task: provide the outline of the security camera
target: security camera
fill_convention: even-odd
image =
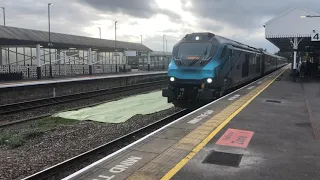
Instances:
[[[313,30],[313,33],[315,33],[315,30]]]

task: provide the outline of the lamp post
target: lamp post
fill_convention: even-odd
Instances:
[[[166,41],[166,54],[167,52],[167,39]]]
[[[163,35],[163,54],[164,56],[165,44],[165,35]]]
[[[117,51],[116,37],[117,26],[117,22],[119,21],[115,21],[115,51]],[[117,59],[117,55],[116,58],[116,72],[118,72],[117,61],[118,63]]]
[[[115,21],[115,50],[117,46],[116,45],[116,36],[117,26],[117,22],[119,21]]]
[[[49,69],[49,76],[52,77],[53,77],[52,70],[52,66],[51,53],[51,49],[52,45],[51,40],[51,29],[50,24],[51,26],[50,21],[50,6],[54,4],[51,3],[48,3],[48,24],[49,40],[49,44],[48,42],[49,50],[49,60],[50,64]]]
[[[1,7],[3,11],[3,22],[4,26],[6,26],[5,21],[5,7]],[[5,57],[7,62],[8,60],[9,54],[9,47],[7,53],[8,51],[8,56],[6,52],[5,53]],[[1,63],[2,65],[2,62]],[[9,63],[10,62],[8,62],[8,63]]]
[[[320,17],[320,15],[302,15],[304,16],[300,16],[300,18],[307,18]]]
[[[142,43],[142,35],[140,35],[141,39],[141,45]]]
[[[99,31],[99,36],[101,40],[101,27],[98,27]]]
[[[3,22],[4,26],[6,26],[5,19],[5,7],[1,7],[3,11]]]

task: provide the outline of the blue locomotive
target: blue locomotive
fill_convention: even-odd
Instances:
[[[277,56],[247,45],[210,33],[193,33],[188,34],[173,47],[172,58],[168,68],[169,83],[168,88],[162,90],[162,96],[167,97],[169,103],[173,103],[176,107],[193,108],[198,104],[209,102],[222,95],[229,92],[238,87],[277,69],[287,64],[287,59],[282,57]]]

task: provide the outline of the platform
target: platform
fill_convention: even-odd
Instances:
[[[319,102],[310,93],[308,97],[303,94],[310,88],[313,89],[312,84],[303,84],[291,82],[289,71],[285,67],[232,93],[209,104],[204,107],[181,118],[171,123],[151,134],[106,157],[65,178],[66,179],[88,180],[125,179],[202,179],[242,179],[246,180],[255,179],[320,179],[320,142],[315,137],[318,122],[314,121],[317,116],[313,116],[310,124],[310,115],[319,113],[319,108],[310,109],[306,107],[316,106]],[[309,101],[305,97],[314,99]],[[305,106],[307,101],[309,105]]]
[[[165,71],[155,71],[151,72],[145,71],[138,71],[140,72],[135,72],[119,73],[115,74],[99,75],[90,75],[74,77],[54,78],[50,79],[32,80],[25,80],[6,82],[0,82],[0,89],[3,88],[19,87],[24,86],[31,86],[38,85],[53,84],[62,83],[75,82],[93,80],[109,79],[113,78],[126,77],[134,76],[149,75],[163,74],[167,72]]]
[[[0,105],[2,105],[31,101],[48,98],[71,95],[115,88],[122,87],[145,84],[145,83],[160,82],[167,82],[167,72],[163,71],[155,71],[153,72],[138,72],[122,73],[96,76],[96,75],[89,76],[84,76],[69,78],[71,77],[50,79],[18,81],[3,83],[0,82]]]

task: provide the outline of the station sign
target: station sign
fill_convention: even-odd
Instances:
[[[125,56],[131,57],[135,56],[133,57],[137,56],[137,52],[135,51],[124,51]]]
[[[319,32],[314,32],[314,30],[311,34],[311,41],[320,41]]]
[[[66,56],[79,57],[79,51],[77,50],[70,50],[66,52]]]

